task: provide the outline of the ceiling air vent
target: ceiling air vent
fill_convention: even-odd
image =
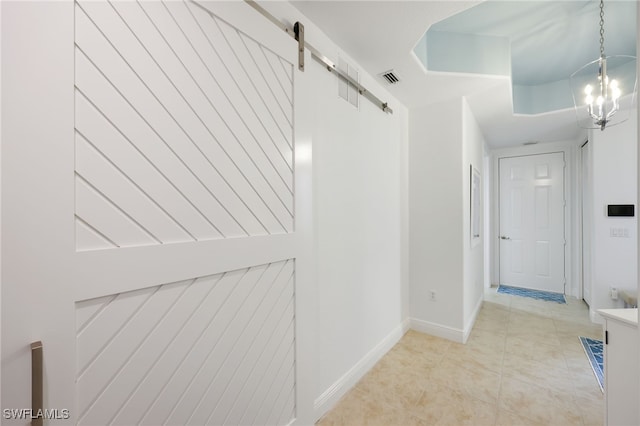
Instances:
[[[394,72],[392,69],[381,74],[382,77],[390,84],[395,84],[399,82],[400,81],[398,77]]]

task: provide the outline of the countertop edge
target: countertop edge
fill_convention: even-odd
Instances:
[[[637,327],[638,325],[638,308],[623,308],[621,309],[602,309],[595,311],[599,314],[605,318],[614,320],[622,322],[632,326]]]

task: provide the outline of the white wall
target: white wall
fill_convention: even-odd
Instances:
[[[316,311],[314,347],[315,355],[313,381],[316,417],[324,413],[389,349],[397,342],[407,328],[408,304],[407,243],[407,160],[408,114],[406,109],[386,92],[377,79],[360,72],[361,83],[395,110],[393,115],[387,114],[361,96],[359,110],[338,97],[338,79],[308,55],[305,73],[296,72],[296,90],[305,90],[306,96],[302,99],[297,119],[309,123],[308,136],[313,142],[313,204],[316,272],[316,304],[307,308]],[[286,2],[266,2],[262,5],[280,19],[291,24],[299,20],[305,25],[305,40],[336,62],[339,56],[358,69],[357,64],[296,9]]]
[[[470,186],[470,164],[479,171],[481,175],[485,175],[484,168],[484,155],[485,141],[479,125],[472,112],[465,98],[461,101],[463,105],[462,115],[463,137],[462,167],[463,179],[462,191],[463,199],[463,233],[462,237],[464,258],[463,303],[463,320],[464,328],[468,333],[472,327],[483,300],[484,282],[484,240],[488,237],[482,229],[480,242],[472,245],[470,237],[470,204],[471,199]],[[480,223],[483,223],[484,212],[481,211]]]
[[[336,98],[335,77],[325,72],[316,81],[323,79],[326,86],[318,85],[315,99],[317,110],[314,134],[314,182],[317,250],[319,335],[317,340],[319,361],[318,390],[321,394],[331,387],[338,379],[399,326],[408,314],[403,312],[402,261],[401,151],[402,127],[406,119],[400,109],[392,116],[387,116],[368,102],[362,102],[359,112],[349,104]]]
[[[604,131],[594,130],[589,137],[592,151],[592,223],[593,221],[591,251],[592,265],[592,298],[591,311],[606,308],[622,307],[622,302],[612,300],[609,296],[609,287],[614,287],[637,293],[637,205],[635,216],[631,218],[607,217],[607,204],[637,204],[637,117],[634,111],[626,122],[613,127],[608,127]],[[611,228],[626,229],[629,237],[611,237]]]
[[[464,325],[462,312],[464,268],[462,252],[463,230],[462,115],[462,103],[460,99],[411,110],[409,121],[409,218],[410,236],[409,240],[411,315],[413,328],[455,340],[461,333]],[[431,300],[431,291],[435,292],[435,300]]]
[[[471,164],[482,174],[484,141],[480,128],[465,99],[457,99],[410,111],[409,184],[410,236],[409,259],[412,328],[457,341],[466,341],[483,299],[483,282],[484,270],[482,241],[472,247],[470,236],[470,190]],[[435,291],[435,301],[431,296]]]

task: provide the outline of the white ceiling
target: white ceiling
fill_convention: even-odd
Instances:
[[[585,132],[577,127],[573,109],[534,115],[514,115],[512,111],[511,78],[506,77],[426,71],[411,51],[430,26],[482,3],[478,1],[367,1],[330,1],[300,0],[291,2],[297,8],[361,65],[370,74],[375,76],[392,68],[401,79],[400,83],[388,87],[389,92],[409,108],[422,106],[461,96],[466,97],[482,129],[488,144],[494,148],[519,145],[531,141],[547,142],[579,138]],[[527,42],[523,32],[518,36],[519,42],[528,46],[535,45],[542,49],[552,49],[553,45],[545,47],[541,40],[553,42],[554,38],[548,36],[545,29],[553,28],[557,31],[564,31],[559,15],[575,20],[578,14],[569,13],[572,8],[559,6],[544,8],[532,8],[533,1],[521,2],[524,13],[541,22],[527,24],[536,31],[526,31],[531,41]],[[480,16],[474,15],[473,10],[466,12],[468,23],[476,22],[471,31],[480,29],[489,34],[490,19],[483,23]],[[607,26],[607,4],[613,0],[606,0],[605,5],[605,31],[614,39],[615,25]],[[539,5],[559,3],[540,0]],[[592,24],[597,34],[598,20]],[[607,50],[608,55],[619,53]],[[465,19],[458,19],[458,27]],[[635,17],[633,34],[635,38]],[[576,41],[576,46],[584,44]],[[599,51],[596,44],[595,55]],[[506,27],[510,24],[501,23]],[[584,0],[578,0],[584,5]]]
[[[535,85],[567,79],[573,72],[599,56],[599,2],[591,0],[555,1],[497,1],[489,0],[437,23],[428,30],[508,38],[510,42],[512,75],[515,84]],[[605,53],[610,54],[635,56],[636,45],[635,28],[636,4],[632,1],[615,1],[607,0],[604,5],[605,17]]]

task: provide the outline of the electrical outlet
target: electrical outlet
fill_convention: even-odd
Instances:
[[[436,292],[432,290],[430,292],[430,297],[431,301],[436,301]]]

